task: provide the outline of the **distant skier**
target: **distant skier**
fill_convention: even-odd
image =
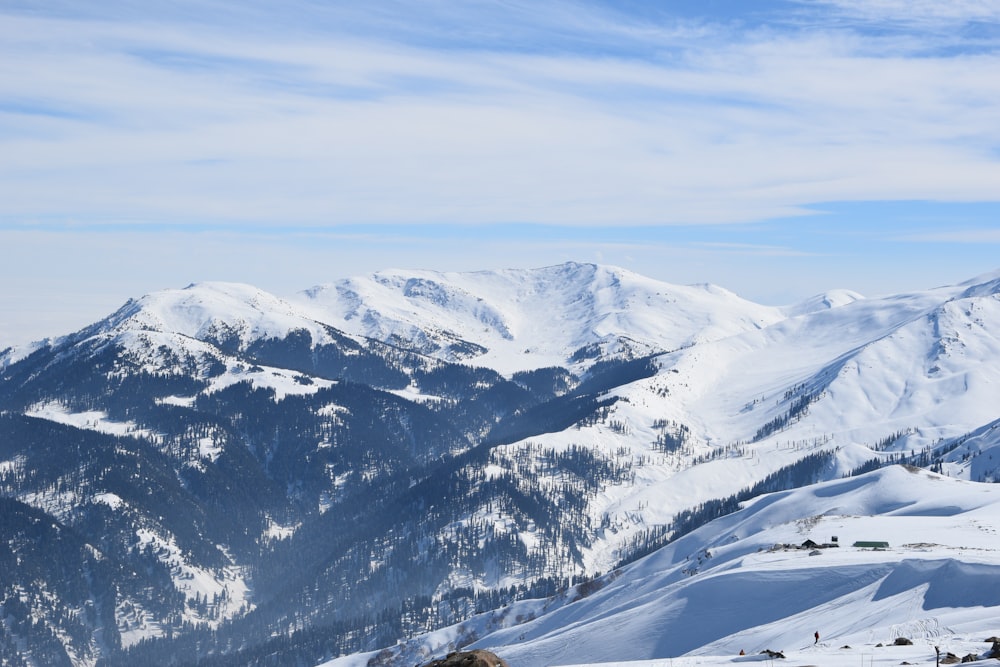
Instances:
[[[817,630],[814,634],[814,645],[818,644],[819,636],[819,634]]]

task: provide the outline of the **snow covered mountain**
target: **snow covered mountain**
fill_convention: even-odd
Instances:
[[[207,283],[142,296],[82,331],[0,354],[0,490],[10,519],[0,540],[0,592],[12,603],[0,628],[0,650],[14,656],[33,647],[25,664],[45,664],[52,655],[78,664],[163,662],[167,656],[252,662],[271,651],[323,657],[381,647],[525,597],[543,596],[615,570],[759,496],[902,462],[965,480],[1000,480],[1000,273],[937,289],[876,299],[836,290],[784,309],[754,305],[717,286],[672,286],[611,267],[570,263],[536,270],[453,274],[393,271],[346,280],[281,299],[244,284]],[[65,545],[58,568],[25,569],[47,539]],[[100,572],[81,579],[66,572]]]
[[[312,307],[316,317],[352,333],[410,347],[417,343],[423,353],[450,360],[461,359],[508,373],[596,358],[600,354],[629,354],[637,356],[680,348],[767,326],[783,318],[780,309],[756,305],[714,285],[678,286],[656,281],[619,268],[587,264],[569,263],[535,270],[467,273],[443,273],[424,271],[388,271],[312,288],[299,295],[299,302]]]
[[[862,659],[925,662],[935,657],[935,646],[945,655],[982,655],[992,648],[986,639],[997,634],[996,618],[1000,608],[1000,487],[956,480],[918,469],[895,466],[860,476],[763,496],[745,504],[743,509],[712,522],[614,574],[547,600],[525,602],[413,640],[382,653],[381,664],[415,664],[448,651],[457,642],[492,650],[513,665],[536,666],[652,661],[656,664],[723,664],[767,659],[766,650],[781,652],[790,659],[825,664],[855,664]],[[326,667],[364,665],[373,655],[359,655],[332,661]],[[469,634],[487,635],[469,644]],[[902,637],[913,645],[894,645]]]
[[[603,354],[637,349],[653,355],[656,373],[610,390],[600,420],[494,448],[491,461],[505,471],[523,468],[516,460],[535,457],[542,451],[569,452],[580,446],[614,465],[630,467],[629,479],[605,485],[576,521],[588,523],[600,537],[580,546],[584,572],[607,571],[636,536],[669,524],[677,513],[748,487],[811,454],[831,453],[827,475],[843,474],[874,459],[888,460],[957,441],[998,418],[996,399],[1000,388],[1000,298],[996,276],[986,276],[955,286],[873,300],[837,290],[782,311],[753,306],[720,289],[665,286],[617,269],[574,264],[528,272],[439,275],[381,274],[308,293],[317,303],[333,304],[356,333],[392,339],[404,325],[421,340],[431,340],[433,332],[482,331],[472,342],[486,350],[470,361],[492,360],[507,371],[525,364],[568,363],[585,356],[575,351],[604,344]],[[946,460],[950,474],[971,478],[974,452],[963,446]],[[489,312],[491,322],[545,321],[537,329],[504,325],[502,336],[480,322],[480,312]],[[998,469],[976,459],[976,479],[992,479]],[[557,486],[561,470],[537,482]],[[716,471],[707,481],[703,466]]]

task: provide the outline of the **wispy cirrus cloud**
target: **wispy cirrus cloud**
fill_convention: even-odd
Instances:
[[[721,23],[629,17],[596,5],[562,3],[534,12],[529,5],[427,3],[366,12],[299,2],[302,17],[251,4],[245,12],[219,2],[208,5],[202,21],[182,9],[162,18],[13,14],[4,17],[3,82],[2,142],[5,219],[73,218],[265,221],[281,216],[300,223],[417,221],[676,224],[732,222],[796,214],[811,201],[893,198],[971,199],[993,197],[1000,167],[992,148],[1000,145],[993,109],[1000,108],[999,55],[919,58],[870,54],[869,38],[852,31],[754,28],[740,31]]]
[[[693,243],[692,247],[700,248],[734,254],[775,257],[808,257],[820,254],[814,251],[807,251],[792,247],[767,244],[716,242],[704,241]]]
[[[945,2],[934,0],[799,0],[808,5],[831,8],[842,15],[865,19],[872,22],[890,21],[923,26],[975,22],[1000,23],[1000,3],[995,0],[952,0]]]
[[[911,233],[897,235],[895,239],[902,242],[925,243],[940,244],[944,243],[951,244],[1000,244],[1000,228],[993,229],[952,229],[936,231]]]

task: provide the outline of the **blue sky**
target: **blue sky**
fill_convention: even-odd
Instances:
[[[72,331],[105,315],[133,295],[205,280],[245,281],[280,295],[384,267],[464,270],[541,266],[569,260],[613,263],[673,283],[715,282],[759,303],[790,303],[827,289],[849,288],[871,296],[958,282],[1000,266],[1000,0],[580,1],[258,2],[37,2],[0,1],[0,220],[0,346]]]

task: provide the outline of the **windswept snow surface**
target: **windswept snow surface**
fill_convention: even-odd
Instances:
[[[957,655],[982,654],[991,647],[983,640],[1000,632],[1000,486],[952,479],[922,470],[895,466],[871,473],[760,497],[738,512],[715,521],[591,586],[591,594],[578,587],[560,600],[527,601],[392,648],[393,664],[411,664],[446,653],[478,634],[482,638],[469,646],[490,649],[517,667],[603,663],[628,664],[632,667],[713,665],[760,661],[763,650],[784,651],[789,664],[847,666],[934,662],[934,646]],[[358,666],[372,656],[351,656],[326,663],[330,667]],[[852,546],[863,541],[888,542],[888,549],[875,549]],[[836,538],[838,547],[800,548],[808,540],[828,546]],[[913,640],[913,646],[890,646],[899,636]],[[820,632],[820,644],[814,645],[813,632]]]
[[[232,382],[250,378],[257,386],[273,386],[280,395],[309,392],[293,386],[295,373],[282,369],[269,369],[266,373],[254,372],[234,358],[251,344],[273,339],[282,340],[292,334],[309,334],[307,339],[312,346],[329,344],[340,338],[350,340],[351,336],[332,330],[329,325],[313,319],[299,307],[252,286],[236,283],[209,282],[190,285],[183,289],[170,289],[152,293],[128,302],[112,315],[76,333],[54,340],[53,344],[77,344],[97,350],[111,344],[130,352],[130,361],[149,373],[187,374],[200,379],[216,372],[220,364],[228,368]],[[12,359],[24,356],[20,350],[12,350],[6,354]]]
[[[696,351],[703,357],[714,353],[727,362],[717,382],[701,387],[691,406],[711,417],[721,437],[732,437],[741,431],[740,422],[761,423],[760,414],[775,406],[788,410],[788,401],[779,407],[785,392],[810,400],[808,413],[789,425],[786,440],[828,435],[842,442],[872,442],[896,432],[914,430],[905,445],[913,450],[967,432],[972,424],[978,426],[996,419],[995,397],[1000,395],[1000,299],[993,281],[985,282],[994,288],[975,291],[966,285],[876,300],[857,301],[842,307],[784,321],[755,336],[742,336]],[[756,393],[760,400],[744,411],[735,403]]]

